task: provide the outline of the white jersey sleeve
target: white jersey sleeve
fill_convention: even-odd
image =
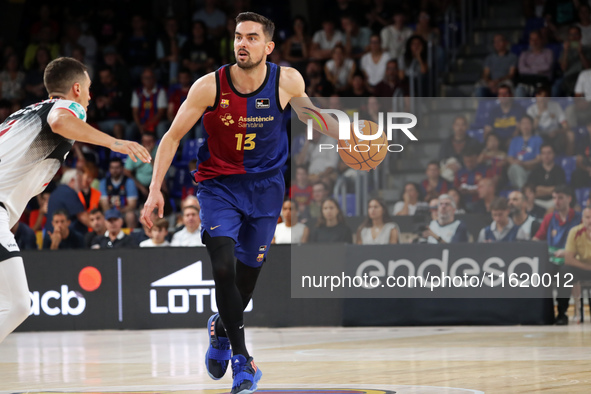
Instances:
[[[9,223],[11,227],[17,222],[30,199],[43,191],[60,167],[71,149],[74,141],[65,138],[53,132],[47,121],[49,114],[54,110],[60,108],[66,109],[81,120],[86,121],[86,110],[79,104],[72,101],[60,99],[51,99],[27,107],[12,114],[0,125],[0,201],[5,205],[9,215]]]

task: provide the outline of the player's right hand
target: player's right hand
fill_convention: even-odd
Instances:
[[[152,228],[153,224],[151,217],[152,213],[156,207],[158,210],[158,217],[162,219],[164,212],[164,199],[162,194],[160,190],[151,190],[146,201],[142,212],[141,219],[148,227],[148,228]]]
[[[152,159],[150,155],[146,148],[136,142],[116,139],[111,145],[110,150],[129,155],[131,159],[136,163],[138,159],[145,163],[150,163]]]

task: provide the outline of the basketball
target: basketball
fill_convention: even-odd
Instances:
[[[367,171],[374,169],[383,161],[388,151],[388,144],[385,133],[375,140],[369,140],[359,139],[355,134],[353,130],[353,126],[351,126],[351,140],[338,140],[338,152],[343,162],[353,169]],[[364,135],[374,135],[378,130],[378,125],[374,122],[366,120],[359,120],[359,131]]]

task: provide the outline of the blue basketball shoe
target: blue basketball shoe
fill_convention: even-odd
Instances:
[[[255,365],[252,356],[247,359],[242,355],[239,354],[232,357],[233,382],[231,394],[251,394],[257,390],[257,384],[262,376],[262,371]]]
[[[206,368],[210,377],[215,380],[219,380],[223,377],[228,367],[228,363],[231,358],[230,342],[228,338],[224,337],[218,337],[215,332],[215,327],[217,319],[219,319],[219,314],[216,313],[209,318],[208,323],[209,347],[205,356],[205,360]]]

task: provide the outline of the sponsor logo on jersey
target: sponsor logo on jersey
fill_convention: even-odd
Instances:
[[[270,100],[267,98],[257,98],[255,102],[255,105],[256,109],[266,109],[270,108]]]
[[[67,107],[74,112],[77,116],[79,119],[84,120],[85,116],[86,115],[84,110],[80,104],[74,102],[69,105],[71,106]]]
[[[225,109],[229,107],[229,99],[221,99],[220,104],[221,108],[224,108]]]
[[[232,120],[232,115],[228,113],[222,115],[220,115],[220,119],[225,126],[229,126],[235,123],[233,119]]]

